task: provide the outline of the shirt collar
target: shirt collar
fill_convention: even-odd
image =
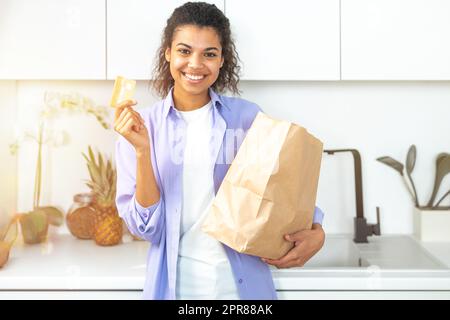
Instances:
[[[163,105],[163,114],[165,119],[168,115],[171,109],[175,109],[172,92],[173,94],[173,87],[172,87],[164,100]],[[212,106],[215,107],[225,106],[228,110],[230,107],[223,103],[220,96],[211,88],[209,88],[209,94],[212,102]]]

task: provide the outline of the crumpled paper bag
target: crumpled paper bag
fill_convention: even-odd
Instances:
[[[323,143],[298,125],[285,121],[275,120],[260,112],[256,117],[242,143],[219,189],[202,225],[202,230],[219,241],[239,252],[266,258],[277,259],[285,255],[295,244],[284,239],[284,235],[306,229],[311,229],[315,205],[323,148]]]

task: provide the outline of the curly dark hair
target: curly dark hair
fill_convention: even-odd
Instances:
[[[174,32],[177,27],[183,25],[194,25],[200,27],[211,27],[215,29],[220,39],[224,61],[223,65],[220,70],[219,75],[212,88],[219,93],[222,93],[225,89],[229,89],[233,93],[239,95],[240,93],[238,87],[240,67],[238,64],[240,60],[231,34],[229,19],[213,4],[202,2],[188,2],[174,10],[172,14],[167,21],[167,24],[163,32],[160,46],[155,57],[155,65],[151,85],[156,92],[162,97],[166,96],[174,84],[174,80],[170,72],[169,62],[165,60],[165,49],[171,47]]]

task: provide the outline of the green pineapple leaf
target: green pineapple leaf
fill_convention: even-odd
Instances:
[[[98,204],[104,207],[114,205],[116,193],[116,171],[110,159],[104,156],[101,152],[97,152],[97,160],[95,154],[90,145],[88,148],[88,156],[83,153],[83,157],[85,158],[90,176],[90,180],[86,181],[86,185],[90,188]]]

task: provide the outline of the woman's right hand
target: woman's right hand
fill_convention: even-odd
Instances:
[[[150,145],[150,141],[147,128],[143,119],[137,111],[133,110],[132,106],[138,103],[134,100],[125,100],[116,107],[115,113],[114,126],[114,130],[124,137],[127,141],[131,143],[137,151],[148,150]]]

